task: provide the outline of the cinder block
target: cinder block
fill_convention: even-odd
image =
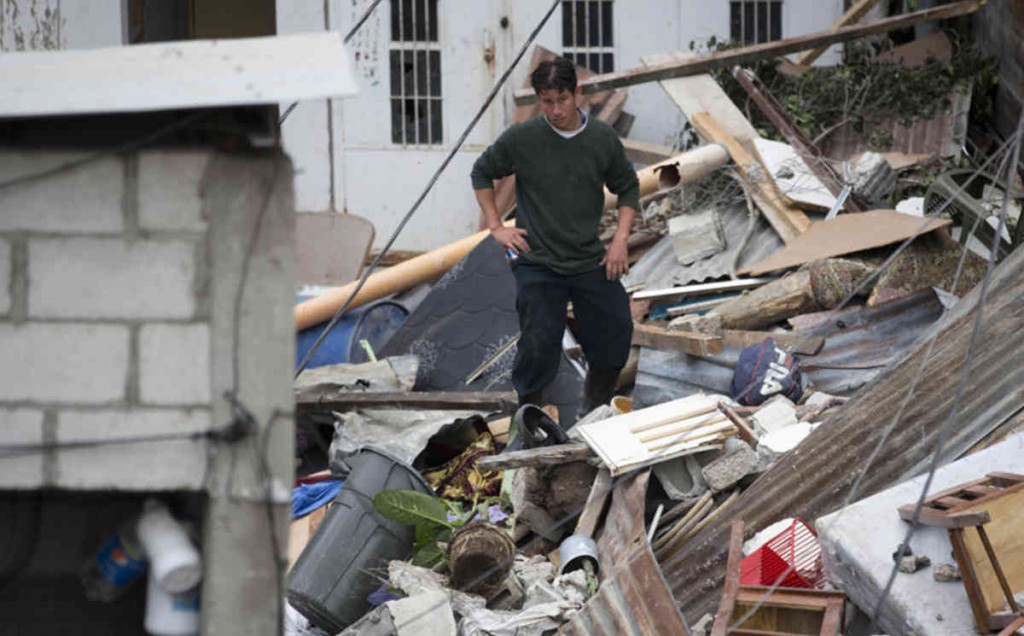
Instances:
[[[129,356],[129,331],[127,327],[115,325],[51,324],[28,323],[18,326],[0,325],[0,396],[0,402],[35,401],[45,403],[76,403],[101,404],[124,400],[126,390]]]
[[[194,243],[187,241],[124,241],[120,239],[86,238],[36,239],[29,241],[29,288],[28,311],[30,317],[96,319],[180,319],[192,317],[195,306],[193,282],[195,272]]]
[[[42,410],[26,409],[0,409],[0,446],[16,454],[6,456],[1,459],[2,465],[0,472],[0,489],[36,488],[43,484],[43,452],[28,447],[20,451],[16,447],[40,446],[43,442],[43,414]]]
[[[206,440],[186,437],[210,430],[211,416],[207,409],[125,410],[63,411],[58,414],[56,440],[57,444],[73,442],[109,442],[160,436],[171,436],[177,439],[81,448],[56,454],[55,486],[71,489],[103,489],[120,490],[197,489],[202,485],[206,466]]]
[[[124,188],[124,170],[122,161],[114,157],[92,161],[72,169],[11,186],[0,192],[0,231],[29,231],[71,233],[119,233],[125,224],[122,203]],[[87,156],[79,152],[0,152],[0,172],[6,181],[25,176],[38,174]]]
[[[718,458],[703,468],[702,473],[704,478],[711,489],[715,492],[726,490],[732,487],[756,469],[758,461],[757,455],[754,451],[744,444],[737,452]]]
[[[211,155],[206,152],[177,152],[156,151],[139,154],[139,226],[147,230],[194,231],[204,232],[208,223],[202,216],[200,190],[200,182]]]
[[[210,331],[207,324],[183,325],[149,324],[141,328],[139,338],[140,397],[144,404],[172,405],[207,404],[211,398]]]
[[[0,315],[9,313],[11,304],[10,289],[12,270],[12,264],[11,247],[9,242],[0,238]]]

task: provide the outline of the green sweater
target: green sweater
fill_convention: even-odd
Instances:
[[[637,208],[639,204],[639,183],[635,172],[615,131],[603,122],[590,118],[582,131],[568,139],[558,135],[542,115],[508,128],[475,162],[471,174],[474,190],[494,188],[492,181],[515,173],[517,203],[516,226],[527,230],[527,238],[531,251],[523,257],[530,262],[546,266],[562,274],[575,274],[597,267],[606,250],[599,239],[599,225],[604,205],[604,186],[619,196],[619,205]]]

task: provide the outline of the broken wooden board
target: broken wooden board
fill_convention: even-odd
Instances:
[[[720,51],[715,51],[686,61],[674,61],[649,67],[624,70],[595,76],[579,84],[582,93],[586,94],[645,83],[699,74],[819,47],[846,42],[872,35],[898,30],[925,22],[936,21],[976,12],[986,4],[988,0],[962,0],[962,1],[878,20],[865,24],[842,27],[834,31],[823,31],[787,39]],[[518,106],[538,101],[532,90],[525,89],[515,91],[515,102]]]
[[[375,233],[374,226],[370,221],[352,214],[324,213],[298,213],[296,217],[295,237],[296,253],[296,281],[301,284],[336,286],[347,284],[358,278],[373,241]]]
[[[708,356],[717,354],[723,351],[722,337],[700,333],[676,331],[671,331],[665,328],[652,325],[634,322],[632,340],[632,344],[666,350],[677,351],[697,356]]]
[[[799,266],[818,260],[845,255],[898,243],[912,236],[927,233],[950,225],[951,221],[947,219],[934,219],[926,222],[920,219],[891,210],[874,210],[866,212],[840,215],[833,219],[818,222],[796,240],[772,256],[741,271],[742,274],[761,274]]]
[[[723,344],[739,346],[743,348],[761,343],[768,338],[774,339],[778,345],[792,354],[812,356],[818,354],[825,344],[825,338],[821,336],[807,335],[779,332],[727,329],[723,333]]]
[[[711,75],[707,74],[700,74],[686,77],[660,81],[660,85],[677,105],[689,121],[696,113],[713,113],[715,118],[726,132],[734,138],[750,153],[753,149],[754,141],[761,136]],[[646,55],[641,58],[643,64],[649,67],[661,64],[694,59],[697,55],[691,52],[674,51],[672,52]]]
[[[636,469],[705,450],[712,446],[719,446],[725,438],[736,433],[736,428],[718,409],[719,398],[699,394],[613,417],[579,427],[579,433],[614,476]]]
[[[695,113],[689,121],[703,138],[724,145],[737,168],[750,196],[773,228],[787,244],[807,230],[810,225],[810,221],[803,211],[793,205],[778,189],[773,180],[757,157],[749,152],[733,137],[722,128],[715,117],[708,113]]]
[[[533,449],[507,452],[483,458],[477,463],[480,471],[504,470],[514,468],[548,466],[555,466],[572,462],[584,461],[594,457],[594,452],[586,443],[569,443],[553,446],[549,446]]]
[[[836,198],[791,145],[766,139],[757,139],[754,144],[764,163],[765,167],[782,193],[797,206],[803,209],[827,213],[836,202]]]
[[[341,390],[305,390],[296,395],[296,412],[319,411],[345,411],[366,408],[384,409],[388,408],[405,409],[478,410],[498,410],[517,402],[517,396],[514,391],[497,392],[433,392],[429,391],[411,392],[356,392]]]

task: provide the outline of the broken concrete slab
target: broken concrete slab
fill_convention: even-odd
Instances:
[[[792,425],[786,426],[759,437],[759,451],[762,446],[773,455],[777,456],[789,452],[795,448],[812,432],[816,425],[808,422],[799,422]]]
[[[296,391],[320,388],[325,389],[340,388],[356,391],[384,392],[389,391],[411,391],[414,385],[419,366],[419,357],[415,355],[399,355],[372,362],[329,365],[304,370],[293,383],[293,387]]]
[[[695,212],[676,216],[668,219],[668,233],[671,238],[673,250],[677,263],[687,265],[725,250],[725,239],[721,219],[717,211],[712,208],[706,208]]]
[[[814,173],[804,160],[790,144],[759,138],[753,142],[757,150],[782,193],[801,208],[819,211],[828,211],[836,203],[836,198]],[[812,162],[820,159],[811,158]]]
[[[758,456],[756,452],[743,442],[736,449],[736,451],[718,458],[710,463],[702,469],[702,475],[713,492],[719,492],[730,489],[748,475],[756,470],[758,463]]]
[[[874,611],[893,566],[892,553],[904,539],[907,529],[896,510],[899,506],[918,500],[926,476],[923,475],[853,504],[845,510],[822,517],[815,524],[821,541],[826,569],[830,578],[858,607],[869,613]],[[967,596],[961,586],[937,585],[929,576],[897,576],[889,595],[879,612],[878,626],[891,636],[908,636],[912,634],[974,634],[974,622]],[[992,471],[1020,471],[1020,457],[1024,456],[1024,434],[1017,434],[1001,443],[938,469],[930,490],[936,492],[980,477]],[[927,556],[936,561],[947,561],[952,548],[945,530],[923,526],[918,528],[911,542],[914,554]]]
[[[853,166],[852,190],[863,200],[874,205],[881,205],[886,198],[893,190],[896,184],[897,176],[895,171],[881,154],[873,152],[865,152]]]
[[[398,636],[456,636],[456,624],[448,595],[441,591],[431,591],[387,603]]]
[[[796,425],[798,421],[795,404],[784,396],[778,395],[769,400],[756,412],[751,416],[751,420],[754,425],[755,432],[762,436]]]

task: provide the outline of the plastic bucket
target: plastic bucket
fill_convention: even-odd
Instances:
[[[385,490],[406,489],[432,494],[432,490],[414,469],[379,449],[365,447],[348,461],[352,469],[337,497],[291,571],[288,583],[288,599],[291,605],[316,626],[330,633],[338,633],[361,618],[371,606],[366,597],[380,586],[380,580],[369,572],[385,570],[389,560],[406,559],[411,555],[414,539],[414,527],[385,519],[375,512],[372,505],[373,496]]]
[[[364,339],[368,341],[376,353],[403,324],[409,313],[407,309],[399,303],[392,301],[381,301],[371,305],[348,312],[340,319],[314,354],[306,368],[312,368],[349,362],[364,362],[368,359],[364,349],[358,344]],[[298,332],[296,336],[296,368],[308,353],[326,325],[322,323]],[[300,301],[306,298],[300,296]]]

